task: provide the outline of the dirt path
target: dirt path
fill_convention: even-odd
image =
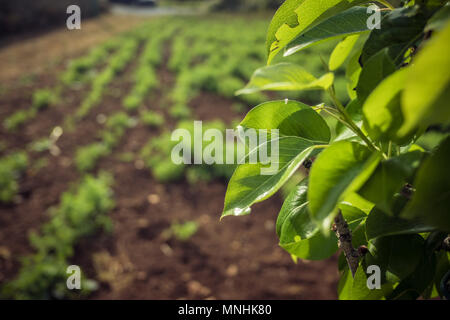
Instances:
[[[5,47],[0,48],[0,82],[3,83],[13,80],[21,76],[32,73],[36,74],[46,71],[57,63],[77,56],[94,46],[118,34],[132,29],[147,19],[146,17],[106,14],[97,18],[89,19],[82,23],[82,29],[70,31],[64,27],[38,37],[28,38],[30,36],[24,35]]]

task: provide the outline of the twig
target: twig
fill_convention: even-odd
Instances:
[[[450,252],[450,236],[446,237],[443,241],[441,245],[441,249],[445,251]]]
[[[340,210],[335,219],[335,228],[336,236],[339,238],[338,245],[343,251],[348,264],[353,276],[354,276],[358,267],[360,255],[358,251],[353,247],[352,242],[352,235],[351,231]]]

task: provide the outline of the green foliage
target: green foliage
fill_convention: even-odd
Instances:
[[[32,104],[32,108],[37,111],[43,108],[48,107],[51,103],[55,101],[55,97],[52,91],[48,89],[40,89],[42,90],[38,90],[33,93]]]
[[[363,0],[332,0],[326,1],[302,0],[300,1],[286,1],[277,12],[274,17],[268,32],[267,43],[268,63],[270,63],[278,52],[307,30],[312,25],[316,25],[335,15],[353,7],[359,4],[367,2]]]
[[[16,152],[4,157],[0,158],[0,203],[9,203],[13,200],[19,189],[19,186],[17,181],[28,166],[28,158],[26,153],[22,152]]]
[[[153,111],[147,110],[149,111],[143,111],[140,115],[140,119],[145,125],[156,128],[160,127],[164,124],[165,120],[163,115],[159,113]]]
[[[25,123],[28,119],[30,119],[32,114],[30,111],[24,110],[19,110],[14,113],[8,117],[4,120],[3,124],[6,130],[10,131],[14,131],[20,126]]]
[[[102,45],[91,50],[87,55],[71,61],[66,71],[62,74],[61,79],[63,83],[67,85],[71,85],[77,83],[82,83],[92,78],[95,74],[95,69],[98,65],[102,63],[108,58],[109,54],[119,46],[119,41],[111,40]]]
[[[89,171],[94,169],[99,159],[110,154],[114,147],[116,147],[120,139],[124,134],[127,128],[135,125],[135,120],[131,118],[124,112],[117,112],[108,118],[105,124],[105,129],[101,131],[100,136],[103,140],[101,142],[97,142],[84,146],[80,147],[76,150],[75,159],[74,159],[77,169],[82,172]]]
[[[438,147],[423,163],[419,169],[413,183],[416,189],[414,196],[408,204],[402,213],[402,217],[408,218],[417,217],[438,229],[448,232],[450,232],[450,222],[448,210],[448,202],[450,199],[450,179],[447,179],[450,175],[448,164],[448,160],[450,156],[450,138],[446,138]]]
[[[140,156],[143,160],[145,164],[151,171],[157,180],[161,182],[169,182],[178,180],[183,177],[184,171],[184,165],[177,165],[170,161],[171,151],[175,143],[171,141],[171,135],[167,132],[151,140],[143,147],[140,153]]]
[[[418,126],[424,126],[437,123],[442,124],[448,124],[450,116],[448,105],[450,88],[450,77],[447,72],[441,72],[450,67],[450,63],[447,58],[450,54],[450,49],[448,45],[450,41],[450,24],[447,23],[445,27],[434,37],[430,41],[417,56],[408,74],[404,87],[404,93],[402,96],[402,102],[401,109],[405,117],[405,121],[400,131],[400,135],[404,135],[408,133]]]
[[[3,125],[7,131],[14,131],[18,129],[22,125],[26,122],[32,119],[36,116],[39,111],[49,106],[56,101],[56,94],[52,91],[48,89],[42,89],[34,91],[32,98],[32,103],[30,108],[26,110],[20,110],[15,112],[9,116],[4,120]]]
[[[190,108],[183,104],[176,104],[169,109],[169,113],[173,118],[181,120],[184,119],[189,118],[191,114],[191,112]]]
[[[192,156],[194,153],[194,144],[198,143],[202,143],[202,155],[208,144],[200,141],[192,141],[192,145],[189,141],[172,141],[170,133],[164,132],[158,137],[151,140],[141,149],[140,156],[155,178],[161,182],[172,182],[180,180],[186,177],[188,183],[194,185],[200,181],[208,181],[216,179],[230,179],[235,168],[235,164],[226,164],[225,158],[222,164],[206,164],[191,166],[183,164],[174,164],[171,158],[171,154],[174,147],[180,142],[183,146],[184,150],[189,150]],[[213,121],[209,122],[204,122],[202,126],[204,131],[211,129],[217,129],[222,132],[225,140],[225,124],[220,121]],[[184,129],[188,131],[191,137],[195,137],[194,132],[194,124],[190,121],[182,121],[177,126],[178,129]],[[239,156],[236,148],[243,147],[239,144],[234,141],[224,141],[225,146],[224,151],[225,154],[227,148],[235,148],[234,157]],[[233,162],[236,163],[236,157]]]
[[[318,79],[317,79],[302,68],[302,67],[289,63],[281,63],[276,65],[264,67],[255,71],[247,87],[237,92],[237,94],[244,94],[251,93],[262,90],[282,90],[286,91],[291,90],[311,90],[328,89],[333,82],[333,74],[329,73]]]
[[[441,250],[443,241],[450,233],[449,194],[450,139],[447,133],[434,133],[433,128],[443,128],[450,123],[448,70],[450,62],[450,20],[447,1],[423,1],[407,4],[403,7],[384,10],[380,29],[366,30],[366,11],[365,1],[346,1],[286,0],[276,13],[268,30],[267,40],[268,64],[286,47],[285,57],[307,47],[339,37],[343,38],[332,52],[325,75],[313,79],[305,69],[309,63],[289,64],[285,61],[257,70],[242,94],[264,90],[306,90],[316,81],[327,80],[314,88],[329,95],[324,104],[312,106],[293,101],[274,101],[262,104],[251,110],[240,124],[243,128],[280,129],[280,155],[275,161],[282,165],[268,176],[261,172],[262,164],[240,163],[229,182],[222,216],[249,214],[252,204],[265,200],[285,185],[302,163],[312,163],[309,174],[294,188],[285,200],[278,217],[276,230],[282,247],[295,258],[310,259],[325,259],[337,250],[338,241],[330,231],[334,221],[338,232],[346,228],[353,238],[341,235],[340,242],[345,254],[339,260],[340,279],[338,290],[340,299],[413,299],[444,295],[440,284],[449,266],[448,254]],[[375,265],[381,269],[380,288],[371,290],[367,284],[371,279],[368,267]],[[342,91],[343,86],[335,75],[339,75],[341,67],[346,71],[347,92]],[[259,149],[261,145],[246,154],[246,159]],[[368,250],[355,250],[364,245]],[[349,101],[345,108],[343,101]]]
[[[95,168],[97,162],[100,158],[105,156],[109,154],[109,150],[105,144],[101,143],[93,143],[83,147],[79,147],[76,152],[74,161],[76,166],[78,170],[82,172],[91,170]]]
[[[278,216],[277,223],[277,233],[280,239],[280,246],[291,254],[301,259],[316,260],[325,259],[334,254],[337,250],[337,242],[335,237],[327,237],[322,234],[316,224],[312,221],[309,213],[307,196],[308,188],[308,182],[306,178],[295,188],[287,198]]]
[[[162,55],[162,44],[167,38],[171,36],[174,27],[171,24],[170,27],[165,29],[164,32],[160,32],[156,34],[152,34],[146,44],[143,52],[141,55],[140,60],[135,72],[134,79],[135,84],[130,93],[123,99],[123,104],[126,109],[131,111],[139,108],[143,103],[146,97],[151,90],[156,88],[159,84],[155,69],[159,65]]]
[[[65,286],[67,277],[66,270],[69,265],[69,260],[73,255],[75,246],[81,238],[89,236],[99,229],[111,230],[112,224],[106,214],[114,207],[111,188],[112,180],[111,176],[101,173],[98,177],[86,176],[77,187],[70,191],[65,192],[61,197],[59,205],[51,210],[51,219],[41,227],[41,232],[30,235],[30,242],[35,250],[33,254],[26,256],[23,260],[22,266],[16,278],[2,287],[1,293],[3,298],[26,299],[60,299],[83,295],[96,288],[96,284],[90,280],[83,280],[81,292],[71,292]]]
[[[381,22],[382,28],[373,30],[363,48],[361,56],[361,62],[363,65],[374,55],[383,49],[387,50],[388,55],[395,64],[399,65],[403,62],[404,56],[409,48],[421,40],[428,15],[426,10],[417,6],[413,6],[394,10],[383,18]]]
[[[299,136],[308,139],[328,143],[330,139],[330,130],[321,116],[309,106],[296,101],[271,101],[260,105],[252,109],[247,115],[241,123],[242,127],[246,128],[261,129],[270,128],[280,130],[280,135],[289,136]]]
[[[367,8],[363,7],[354,7],[330,17],[299,36],[288,45],[285,54],[286,56],[293,54],[318,42],[328,40],[337,37],[362,33],[366,33],[370,30],[367,29]]]
[[[341,141],[333,144],[321,153],[311,168],[308,199],[310,202],[311,217],[323,227],[324,232],[328,231],[336,214],[336,209],[339,203],[344,200],[345,196],[361,188],[362,184],[368,179],[375,169],[380,160],[380,155],[371,153],[369,149],[356,142]]]
[[[107,87],[117,74],[118,75],[123,70],[134,56],[138,48],[139,42],[139,38],[135,37],[123,38],[121,44],[113,56],[109,59],[108,64],[94,79],[92,82],[92,87],[90,92],[84,99],[76,113],[76,117],[80,119],[84,118],[92,108],[96,106],[100,102]]]
[[[167,238],[171,238],[173,237],[178,240],[183,242],[188,241],[191,237],[195,235],[199,228],[197,222],[193,221],[188,221],[184,223],[172,223],[169,229],[167,229],[164,233],[164,234]]]
[[[42,152],[47,151],[51,148],[52,144],[53,143],[51,139],[47,138],[43,138],[35,141],[34,141],[28,145],[28,149],[31,151],[36,152]]]

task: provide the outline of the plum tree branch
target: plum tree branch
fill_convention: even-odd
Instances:
[[[352,244],[352,235],[351,231],[340,210],[339,210],[338,214],[335,219],[335,226],[334,230],[338,239],[338,245],[343,251],[349,267],[352,273],[353,277],[354,277],[359,264],[360,255],[357,249],[354,248]]]
[[[441,249],[446,251],[450,252],[450,235],[446,237],[443,241],[441,245]]]

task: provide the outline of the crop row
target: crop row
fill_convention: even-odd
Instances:
[[[9,203],[13,200],[19,189],[18,180],[26,168],[28,164],[28,158],[26,152],[16,152],[9,155],[0,158],[0,203]]]
[[[154,177],[159,181],[164,183],[177,181],[185,178],[191,184],[195,184],[200,181],[206,182],[216,179],[223,179],[228,180],[231,176],[235,168],[234,164],[215,164],[209,165],[207,164],[191,166],[188,164],[175,164],[172,160],[172,149],[180,142],[183,150],[189,150],[191,155],[194,155],[194,145],[203,142],[199,141],[183,141],[179,142],[171,140],[171,133],[166,131],[159,136],[149,141],[141,150],[139,156],[144,162],[144,164],[151,172]],[[226,123],[218,120],[203,123],[203,130],[213,129],[217,129],[225,135]],[[225,155],[228,148],[232,148],[236,161],[238,153],[235,149],[244,147],[242,144],[237,144],[237,140],[223,139]],[[187,130],[192,138],[196,137],[194,134],[194,125],[192,121],[182,121],[177,124],[177,128]],[[209,144],[203,144],[202,153],[203,153]]]
[[[132,111],[139,108],[151,90],[156,89],[159,83],[156,72],[156,68],[161,64],[163,57],[163,44],[172,34],[174,30],[173,27],[170,27],[163,30],[163,31],[151,29],[148,31],[148,39],[139,60],[134,76],[134,85],[131,91],[123,100],[123,104],[126,109]]]
[[[91,170],[95,168],[96,164],[100,158],[108,156],[117,145],[127,128],[129,128],[135,125],[136,121],[123,112],[118,112],[107,118],[105,125],[105,129],[101,131],[99,135],[102,140],[85,146],[83,146],[78,148],[75,155],[75,165],[80,172],[83,172]]]
[[[30,108],[23,110],[18,110],[5,119],[3,123],[4,128],[9,131],[14,131],[27,122],[35,118],[38,112],[56,103],[59,99],[63,86],[73,86],[74,84],[86,82],[88,80],[92,80],[95,75],[95,68],[105,61],[108,56],[118,47],[120,43],[117,39],[108,41],[104,44],[94,48],[86,55],[71,61],[64,72],[60,76],[61,83],[54,86],[54,88],[37,89],[33,92],[31,104]]]
[[[107,87],[118,74],[124,70],[124,69],[133,58],[139,46],[140,39],[135,37],[131,37],[129,38],[124,38],[121,45],[116,52],[110,59],[107,67],[99,74],[94,79],[90,93],[84,99],[76,114],[76,118],[81,119],[87,115],[91,109],[101,102],[104,93]]]
[[[73,248],[80,239],[90,235],[101,229],[109,231],[113,228],[107,214],[114,206],[113,194],[111,189],[112,177],[104,172],[97,177],[86,175],[79,184],[71,190],[63,193],[59,206],[50,210],[51,218],[47,223],[42,226],[40,232],[30,234],[30,241],[36,252],[27,256],[23,259],[22,266],[17,277],[2,288],[2,297],[20,299],[44,299],[55,298],[60,299],[74,296],[74,294],[67,290],[66,283],[67,276],[66,272],[70,259],[74,253]],[[96,287],[96,283],[89,280],[83,280],[82,287],[84,291],[79,294],[85,294]]]

